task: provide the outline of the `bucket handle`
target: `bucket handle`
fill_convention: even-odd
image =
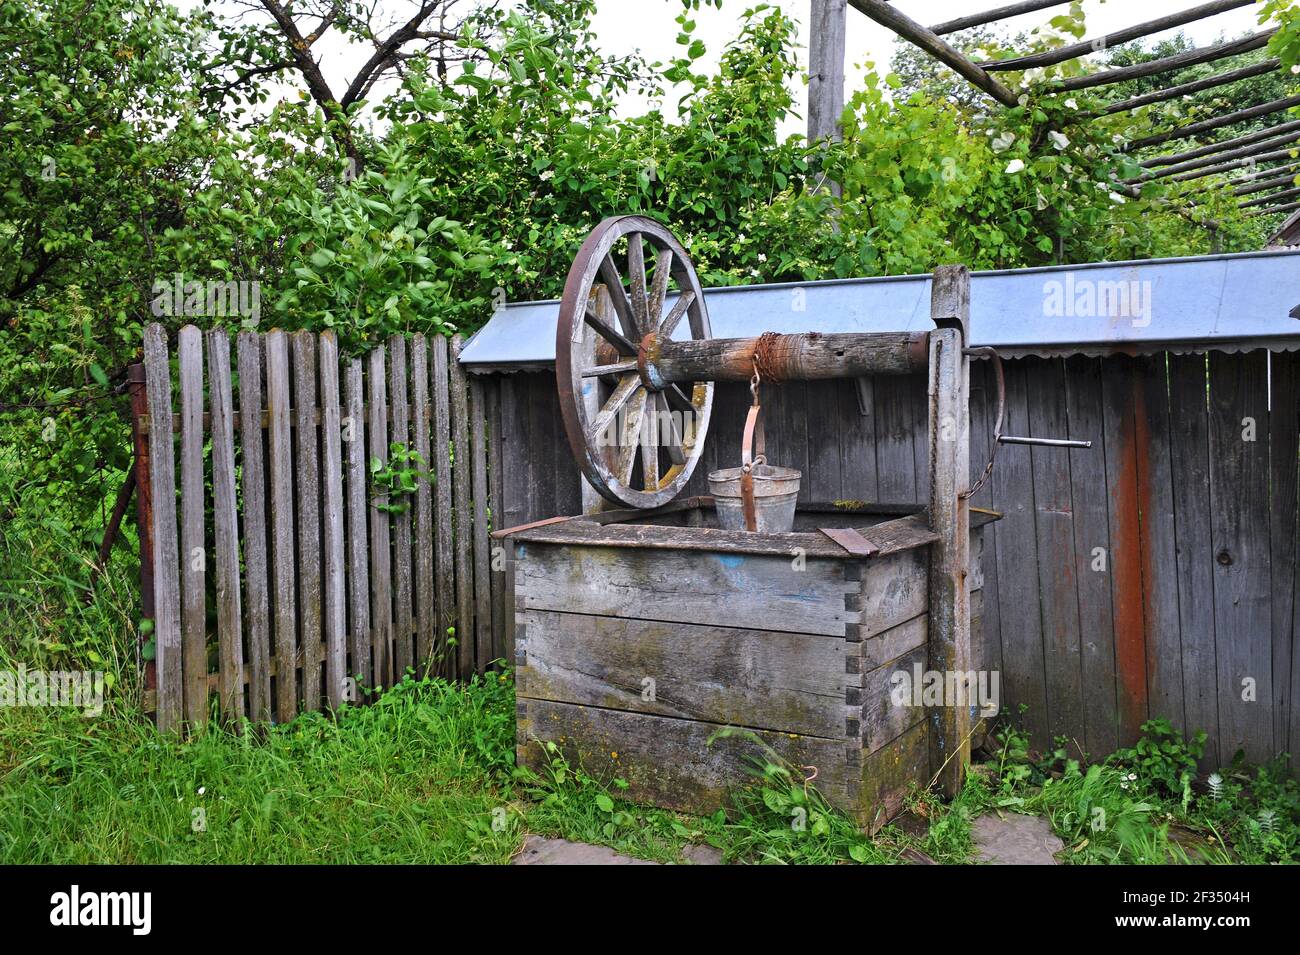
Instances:
[[[753,401],[747,414],[742,443],[742,459],[740,487],[741,491],[742,509],[746,530],[754,533],[757,529],[756,503],[754,490],[753,470],[756,466],[766,463],[765,450],[765,435],[761,418],[761,407],[758,388],[760,378],[756,365],[751,384]]]

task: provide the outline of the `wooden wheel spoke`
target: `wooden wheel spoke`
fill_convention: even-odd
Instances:
[[[611,344],[622,354],[633,356],[637,354],[638,348],[625,336],[609,325],[589,307],[585,310],[584,319],[585,323]]]
[[[639,376],[630,374],[625,377],[611,394],[594,419],[588,430],[588,444],[601,444],[604,440],[603,436],[610,423],[629,400],[642,386]]]
[[[689,398],[685,395],[677,384],[670,384],[663,393],[669,403],[684,413],[693,413],[697,410]]]
[[[644,247],[641,233],[634,232],[627,234],[628,256],[629,288],[633,320],[637,330],[637,338],[641,337],[653,330],[649,317],[647,295],[647,281],[644,256]]]
[[[670,248],[665,247],[658,252],[654,274],[654,279],[648,302],[649,327],[653,330],[658,328],[661,323],[674,256]]]
[[[632,307],[623,284],[622,277],[610,255],[606,254],[599,264],[599,273],[606,286],[611,303],[626,337],[630,339],[638,339],[642,336],[638,331],[633,319]]]
[[[677,421],[670,410],[668,397],[666,393],[656,394],[661,427],[666,429],[667,439],[666,449],[670,460],[675,465],[684,465],[686,461],[681,432],[677,425]]]
[[[626,402],[626,410],[617,451],[616,475],[623,485],[630,486],[634,464],[641,445],[640,436],[648,395],[644,389],[640,389]]]
[[[607,365],[595,365],[583,370],[580,376],[585,378],[619,374],[637,370],[637,360],[631,360]]]
[[[687,313],[694,300],[695,296],[693,291],[686,289],[681,294],[660,327],[660,337],[665,340],[671,338],[676,327]]]

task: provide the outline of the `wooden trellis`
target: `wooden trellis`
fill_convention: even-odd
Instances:
[[[1050,66],[1253,4],[1255,0],[1213,0],[1106,34],[1042,52],[981,61],[973,59],[943,39],[950,33],[1065,4],[1065,0],[1024,0],[926,27],[886,0],[813,0],[810,63],[809,139],[837,138],[836,122],[842,101],[845,2],[937,59],[1002,106],[1017,106],[1018,96],[998,75]],[[1134,195],[1144,182],[1168,177],[1179,182],[1243,168],[1275,175],[1295,169],[1289,161],[1300,146],[1300,121],[1283,121],[1256,132],[1179,152],[1142,159],[1143,175],[1114,185]],[[1063,92],[1104,87],[1133,79],[1172,73],[1193,65],[1215,62],[1265,47],[1276,29],[1265,29],[1247,36],[1132,65],[1039,82],[1042,90]],[[1300,104],[1300,95],[1252,104],[1131,141],[1124,148],[1130,151],[1145,150],[1263,117],[1283,117]],[[1280,68],[1276,57],[1108,104],[1090,113],[1089,118],[1122,112],[1209,89],[1225,87]],[[1287,201],[1300,194],[1286,187],[1294,184],[1294,175],[1269,179],[1251,176],[1249,191],[1241,191],[1247,180],[1228,180],[1227,185],[1251,214],[1274,215],[1300,208],[1300,203]]]

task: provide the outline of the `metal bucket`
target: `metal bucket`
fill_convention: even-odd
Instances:
[[[801,476],[799,470],[757,463],[753,468],[756,527],[757,532],[774,533],[787,533],[792,531]],[[707,476],[721,528],[731,530],[746,530],[741,493],[742,467],[715,470]]]

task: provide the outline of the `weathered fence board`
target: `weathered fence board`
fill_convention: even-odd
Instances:
[[[205,722],[207,715],[206,614],[206,550],[204,537],[205,513],[203,454],[204,449],[202,339],[198,328],[187,326],[180,331],[178,343],[181,427],[180,459],[181,509],[180,536],[181,617],[184,681],[184,710],[186,719],[192,723]]]
[[[1218,687],[1211,532],[1207,359],[1205,355],[1169,355],[1170,404],[1180,412],[1172,418],[1172,468],[1179,479],[1172,486],[1171,500],[1178,544],[1176,566],[1165,571],[1172,571],[1179,600],[1179,630],[1183,637],[1183,678],[1186,725],[1205,730],[1209,736],[1205,765],[1218,768],[1222,754],[1219,749]]]
[[[414,584],[416,611],[416,633],[413,647],[414,659],[420,669],[417,675],[423,675],[423,667],[429,658],[432,639],[436,625],[434,602],[434,556],[432,491],[429,480],[429,469],[431,465],[429,437],[430,419],[428,351],[427,339],[418,333],[411,340],[412,425],[414,432],[413,448],[418,456],[414,514]]]
[[[391,530],[388,516],[389,496],[377,488],[372,492],[369,510],[370,532],[370,564],[372,619],[372,641],[371,650],[374,686],[385,687],[392,685],[392,639],[393,627]],[[389,454],[385,348],[381,345],[370,352],[367,378],[370,396],[368,430],[370,459],[373,467],[381,471],[388,466]]]
[[[413,661],[414,602],[411,539],[411,517],[408,500],[392,501],[396,509],[389,514],[392,526],[394,619],[393,680],[399,680]],[[410,429],[407,396],[407,357],[404,336],[392,336],[389,341],[389,388],[391,407],[391,423],[390,444],[409,446]],[[404,470],[410,464],[401,464],[398,470]]]
[[[453,560],[456,588],[456,615],[459,625],[456,630],[455,674],[465,680],[474,672],[475,660],[474,634],[472,626],[474,607],[472,566],[470,487],[471,477],[468,386],[465,374],[458,363],[462,339],[457,335],[452,337],[449,352],[449,386],[453,452],[453,510],[454,532],[461,546],[455,548]]]
[[[1102,367],[1098,359],[1075,356],[1066,360],[1065,386],[1070,439],[1094,441],[1093,448],[1068,451],[1075,541],[1074,574],[1078,590],[1081,678],[1084,714],[1083,735],[1092,753],[1111,753],[1118,744],[1109,521],[1103,436]],[[992,599],[986,603],[986,620],[989,611],[1000,603]],[[989,592],[996,592],[997,582],[985,583]]]
[[[218,641],[219,645],[219,686],[222,711],[237,719],[244,715],[242,626],[237,494],[236,490],[232,391],[229,340],[224,329],[213,329],[206,335],[211,421],[213,507]]]
[[[154,589],[154,638],[158,693],[157,719],[160,729],[168,730],[179,726],[183,713],[182,667],[180,625],[179,547],[176,511],[174,505],[176,492],[173,438],[170,427],[157,427],[149,431],[150,481],[153,503],[152,530],[154,545],[153,585]],[[169,422],[172,414],[172,391],[166,339],[161,326],[151,324],[145,331],[143,352],[150,420]]]
[[[349,620],[348,644],[350,655],[349,675],[366,687],[374,685],[371,655],[371,616],[369,600],[369,560],[367,518],[367,501],[366,420],[362,360],[352,358],[347,364],[345,383],[346,416],[343,436],[348,446],[347,461],[347,506],[348,514],[347,541]]]
[[[432,640],[433,652],[443,654],[436,662],[436,672],[448,676],[456,672],[456,658],[445,651],[449,636],[456,625],[454,535],[452,516],[452,492],[451,467],[449,352],[447,338],[438,335],[433,341],[432,381],[433,397],[432,445],[434,484],[436,627]]]
[[[314,418],[317,407],[316,383],[317,363],[315,335],[306,331],[298,331],[292,338],[292,354],[294,389],[295,474],[298,484],[296,496],[299,597],[299,644],[302,656],[302,698],[304,708],[309,711],[319,710],[321,703],[321,643],[323,590],[321,577],[320,524],[321,493],[317,432]]]
[[[238,338],[239,391],[241,414],[240,428],[241,446],[243,538],[248,601],[245,628],[249,665],[249,715],[253,720],[265,721],[271,718],[273,705],[271,691],[270,663],[271,625],[266,512],[266,479],[260,411],[262,404],[262,339],[254,332],[241,332]]]
[[[345,698],[347,625],[345,580],[343,470],[341,439],[339,364],[337,341],[332,332],[321,333],[319,342],[322,484],[322,512],[324,559],[323,575],[326,697],[330,707],[337,708]]]
[[[267,405],[269,414],[268,448],[271,514],[271,549],[276,661],[278,665],[276,680],[276,713],[279,721],[286,721],[297,714],[296,669],[285,666],[285,661],[296,660],[296,590],[294,544],[294,476],[291,446],[291,410],[288,341],[285,332],[273,331],[266,336]]]

